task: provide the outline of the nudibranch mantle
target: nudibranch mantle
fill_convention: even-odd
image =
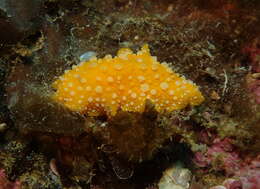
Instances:
[[[189,105],[198,105],[203,102],[204,98],[196,85],[192,81],[188,80],[176,73],[169,67],[167,63],[158,63],[156,56],[151,56],[148,45],[144,45],[141,50],[136,53],[127,48],[120,48],[116,56],[106,55],[104,58],[98,59],[94,57],[89,60],[78,65],[73,66],[71,70],[66,70],[64,74],[54,81],[53,86],[56,90],[52,98],[72,110],[87,114],[92,116],[96,116],[104,114],[111,116],[115,115],[119,107],[122,111],[135,112],[143,112],[145,107],[146,100],[149,99],[155,106],[155,108],[158,112],[179,110]]]

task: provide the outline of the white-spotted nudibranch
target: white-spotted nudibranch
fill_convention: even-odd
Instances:
[[[147,98],[154,104],[157,111],[170,111],[182,109],[188,105],[198,105],[203,102],[204,98],[199,89],[192,81],[188,80],[176,73],[169,67],[167,63],[160,63],[155,56],[151,56],[148,45],[144,45],[141,50],[136,53],[127,48],[120,49],[115,57],[108,55],[100,59],[93,57],[87,61],[80,63],[79,65],[73,66],[71,70],[68,70],[53,83],[53,86],[56,90],[52,98],[72,110],[88,114],[94,116],[104,114],[111,116],[115,115],[119,108],[124,111],[135,112],[143,112]]]

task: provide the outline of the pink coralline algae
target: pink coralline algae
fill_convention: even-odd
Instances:
[[[243,50],[242,48],[242,53],[248,55],[250,60],[250,66],[252,67],[252,71],[256,73],[259,73],[260,71],[260,43],[259,39],[255,39],[250,45],[247,45]]]
[[[233,141],[228,138],[221,139],[215,138],[212,144],[207,149],[206,153],[199,152],[195,153],[194,163],[199,167],[204,168],[212,166],[216,170],[225,171],[225,175],[228,179],[225,180],[221,185],[215,186],[209,189],[260,189],[260,154],[257,158],[252,158],[242,159],[239,154],[235,149],[231,142]],[[214,163],[217,159],[217,163],[215,165]]]
[[[20,189],[21,187],[21,183],[19,181],[11,182],[7,179],[5,174],[4,171],[5,170],[0,170],[0,189]]]
[[[260,104],[260,79],[251,79],[249,82],[248,89],[249,87],[250,92],[254,95],[255,99],[255,102],[258,104]]]
[[[259,39],[257,39],[253,41],[252,44],[246,46],[242,51],[242,52],[248,56],[249,56],[249,66],[250,64],[252,74],[247,78],[248,86],[249,91],[254,95],[256,103],[259,104],[260,104],[260,43]]]
[[[233,173],[239,169],[240,167],[239,168],[240,159],[238,153],[234,151],[233,147],[229,138],[221,139],[218,138],[214,139],[213,144],[209,147],[208,148],[206,153],[199,152],[195,153],[195,157],[194,161],[197,166],[202,167],[206,167],[212,165],[213,161],[221,160],[222,164],[217,164],[214,168],[218,170],[223,170],[229,175]]]
[[[252,160],[249,160],[249,163],[245,163],[248,161],[241,163],[240,168],[236,173],[235,171],[233,178],[230,178],[225,180],[222,185],[212,187],[212,188],[209,189],[260,189],[260,156],[258,156],[258,157]]]
[[[258,157],[252,160],[251,159],[249,163],[244,163],[241,165],[241,169],[234,175],[237,177],[238,177],[242,184],[242,188],[245,189],[260,189],[260,154]]]

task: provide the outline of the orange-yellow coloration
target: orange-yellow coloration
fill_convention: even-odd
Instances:
[[[167,63],[159,63],[156,57],[150,55],[148,45],[144,45],[141,50],[135,54],[129,48],[123,48],[118,51],[117,56],[113,58],[109,55],[101,59],[93,58],[86,62],[83,62],[69,70],[65,71],[63,75],[52,84],[56,90],[52,98],[69,108],[73,110],[86,113],[90,115],[98,115],[106,113],[111,116],[115,114],[119,108],[124,111],[138,112],[142,112],[144,109],[146,98],[154,103],[156,110],[160,112],[165,111],[171,111],[181,109],[188,105],[199,105],[204,99],[204,98],[196,85],[175,73],[168,67]]]

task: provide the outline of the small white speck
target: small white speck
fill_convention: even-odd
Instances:
[[[137,58],[137,62],[142,62],[143,60],[141,58]]]
[[[106,66],[101,66],[100,69],[104,71],[108,69],[107,68]]]
[[[173,73],[172,69],[170,68],[166,68],[166,71],[169,73]]]
[[[91,91],[91,87],[89,86],[87,86],[86,89],[86,91]]]
[[[101,93],[103,90],[104,89],[100,86],[96,86],[95,90],[97,93]]]
[[[154,64],[151,66],[151,67],[153,71],[157,70],[158,69],[158,65]]]
[[[114,67],[116,70],[121,70],[123,67],[123,65],[121,64],[115,64]]]
[[[112,56],[111,55],[107,55],[103,58],[108,59],[112,59]]]
[[[117,101],[112,101],[111,104],[115,104],[116,102]]]
[[[154,95],[158,92],[154,89],[153,89],[149,92],[153,95]]]
[[[138,78],[140,81],[144,81],[145,79],[145,77],[143,76],[138,76]]]
[[[74,77],[75,78],[79,78],[79,74],[74,74],[73,78]]]
[[[90,96],[88,99],[88,102],[92,102],[93,100],[92,96],[91,98]]]
[[[137,55],[142,55],[143,53],[143,51],[139,51],[138,50]]]
[[[73,96],[75,95],[75,92],[74,91],[70,91],[70,95]]]
[[[149,90],[149,85],[145,83],[143,84],[141,84],[141,90],[144,91],[144,92]]]
[[[64,88],[65,91],[68,91],[68,88]]]
[[[96,62],[93,62],[89,63],[89,66],[92,67],[92,68],[97,66],[97,63]],[[97,58],[96,57],[90,60],[91,61],[98,59]]]
[[[69,82],[68,85],[68,87],[73,87],[73,83],[71,82]]]
[[[137,94],[136,93],[132,93],[131,96],[132,98],[136,98],[137,96]]]
[[[153,62],[157,62],[157,57],[156,56],[152,56],[152,60]]]
[[[78,86],[77,89],[81,91],[84,89],[80,86]]]
[[[81,95],[80,98],[83,99],[84,97],[84,95]]]
[[[85,78],[81,78],[80,81],[82,83],[86,83],[86,79]]]
[[[169,86],[167,82],[164,82],[160,83],[160,85],[161,89],[166,90]]]
[[[157,79],[159,79],[160,75],[159,74],[155,74],[154,78]]]
[[[71,98],[67,98],[63,100],[72,101],[72,99]]]
[[[169,95],[173,95],[174,94],[174,90],[170,90],[169,93]]]
[[[140,96],[145,96],[145,93],[141,93]]]
[[[168,64],[166,62],[162,62],[161,64],[164,68],[168,69],[166,68],[169,68]]]
[[[140,67],[143,71],[144,70],[147,68],[146,64],[141,64]]]
[[[109,76],[107,79],[108,82],[113,82],[114,81],[113,77]]]
[[[123,90],[124,89],[124,85],[120,85],[119,88],[119,90]]]
[[[113,99],[117,98],[117,94],[115,93],[113,93],[112,96]]]
[[[177,86],[181,84],[180,81],[176,81],[175,83]]]

